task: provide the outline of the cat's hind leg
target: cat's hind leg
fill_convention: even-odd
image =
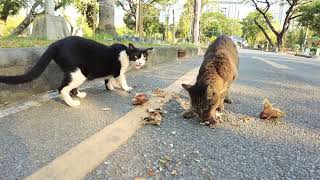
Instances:
[[[114,88],[112,82],[112,80],[115,78],[107,78],[109,79],[105,79],[105,86],[107,90],[112,90],[110,91],[114,90]]]
[[[76,100],[73,100],[70,95],[70,92],[74,89],[78,88],[86,79],[86,77],[82,74],[80,69],[78,69],[75,71],[70,73],[69,76],[67,73],[66,75],[61,86],[60,86],[59,90],[61,94],[62,99],[70,106],[75,107],[73,106],[78,106],[80,105],[80,101]]]
[[[79,88],[76,88],[71,90],[71,94],[80,98],[84,98],[88,95],[84,92],[81,92],[77,89]]]

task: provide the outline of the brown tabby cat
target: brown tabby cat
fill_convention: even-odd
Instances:
[[[182,84],[183,88],[187,90],[189,93],[191,101],[191,108],[189,113],[195,112],[202,121],[203,122],[209,122],[210,126],[215,125],[218,121],[216,114],[217,110],[220,111],[224,109],[224,102],[231,102],[227,97],[231,83],[234,81],[237,76],[239,63],[238,54],[236,47],[233,42],[228,36],[224,35],[220,35],[208,48],[204,56],[204,60],[200,68],[195,85],[190,85]]]

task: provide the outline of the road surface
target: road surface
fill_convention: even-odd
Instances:
[[[175,83],[179,84],[179,79],[186,77],[191,80],[197,76],[196,68],[201,64],[202,57],[177,61],[148,69],[133,72],[128,74],[128,84],[134,87],[134,92],[126,93],[120,90],[106,92],[101,79],[84,85],[88,97],[82,100],[80,108],[69,108],[53,93],[31,97],[27,100],[14,104],[0,107],[0,179],[15,179],[44,177],[54,178],[56,174],[72,178],[85,175],[84,179],[133,179],[137,177],[149,177],[171,179],[320,179],[320,173],[320,74],[320,61],[287,55],[247,50],[240,50],[240,62],[239,77],[231,88],[233,103],[227,105],[224,118],[225,122],[212,129],[199,124],[196,119],[184,120],[180,115],[183,111],[178,102],[173,99],[166,101],[163,108],[167,111],[160,126],[128,126],[129,130],[121,127],[121,121],[134,123],[137,118],[128,115],[140,111],[130,103],[136,91],[149,94],[156,88],[170,87],[184,99],[188,99],[186,92],[177,86],[169,86]],[[262,102],[265,97],[286,113],[284,118],[274,121],[264,121],[257,118],[262,109]],[[239,119],[245,115],[256,117],[252,121],[244,122]],[[109,144],[109,140],[104,138],[105,133],[117,145]],[[111,108],[106,112],[101,108]]]

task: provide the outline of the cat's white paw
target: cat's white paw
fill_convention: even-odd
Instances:
[[[133,88],[132,87],[128,87],[123,89],[128,92],[129,92],[133,90]]]
[[[112,90],[110,91],[114,90],[114,88],[112,84],[112,83],[109,82],[107,85],[108,90]]]
[[[77,97],[81,98],[85,98],[87,95],[87,93],[85,92],[78,92],[77,95]]]
[[[72,101],[66,102],[69,106],[74,107],[79,106],[80,105],[80,101],[78,100],[74,100]]]

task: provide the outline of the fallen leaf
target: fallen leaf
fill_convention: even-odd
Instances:
[[[159,112],[155,111],[155,112],[150,113],[150,115],[146,117],[143,118],[143,120],[142,124],[145,125],[159,125],[157,126],[161,125],[162,116],[161,115]]]
[[[285,114],[284,112],[277,108],[273,107],[273,106],[268,99],[264,99],[263,104],[263,110],[260,114],[260,118],[263,119],[268,119],[266,120],[273,118],[280,118],[284,116]]]
[[[167,94],[165,91],[159,88],[155,88],[153,92],[153,96],[165,98],[165,97]]]
[[[178,96],[176,95],[172,97],[179,103],[182,108],[186,110],[190,109],[190,103],[187,101],[183,100]]]
[[[172,158],[170,156],[166,155],[163,157],[168,161],[172,161]]]
[[[175,170],[174,170],[170,173],[175,176],[176,174],[177,176],[177,171]]]
[[[133,105],[141,105],[148,101],[148,100],[147,96],[143,93],[137,93],[134,98],[133,101]]]
[[[102,108],[103,111],[110,111],[112,109],[110,108]]]
[[[167,162],[167,160],[159,159],[158,161],[163,164],[166,164]]]
[[[140,177],[136,177],[135,180],[146,180],[146,178]]]
[[[241,127],[241,125],[234,123],[230,123],[230,125],[237,127]]]
[[[239,118],[239,119],[244,122],[247,123],[255,119],[254,118],[254,117],[246,115],[243,116]]]
[[[148,169],[147,172],[147,176],[155,176],[155,172],[151,169]]]

